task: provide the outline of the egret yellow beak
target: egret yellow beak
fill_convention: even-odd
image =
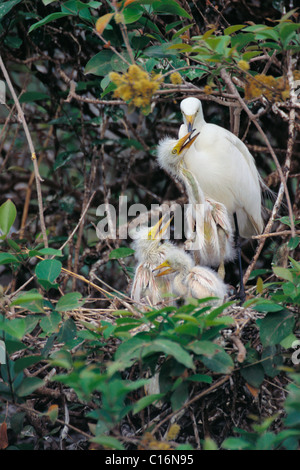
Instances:
[[[160,220],[152,227],[151,228],[148,233],[148,240],[161,240],[161,239],[169,226],[173,218],[173,215],[163,226],[163,221],[167,214],[163,215]]]
[[[153,269],[153,271],[155,271],[163,269],[163,271],[157,274],[156,277],[158,277],[171,273],[175,272],[173,268],[172,269],[168,261],[164,261],[164,262],[160,264],[160,265]]]
[[[196,139],[200,133],[201,132],[196,133],[191,139],[191,135],[192,135],[194,131],[193,130],[180,139],[178,141],[174,148],[172,153],[180,155],[181,152],[185,149],[189,148],[193,143]]]
[[[191,115],[185,115],[186,120],[188,128],[188,132],[192,132],[193,128],[193,124],[195,119],[195,114]]]

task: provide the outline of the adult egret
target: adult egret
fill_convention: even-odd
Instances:
[[[242,279],[240,247],[238,241],[240,236],[246,239],[263,232],[262,201],[261,192],[264,185],[255,165],[254,159],[244,143],[231,132],[215,124],[206,123],[204,118],[201,101],[193,96],[183,100],[180,105],[184,123],[180,127],[179,138],[185,135],[194,128],[199,134],[193,145],[189,149],[184,158],[186,166],[196,178],[206,197],[210,197],[224,204],[234,222],[235,228],[241,281],[240,288],[240,296],[244,297],[244,289]]]
[[[197,180],[191,172],[184,167],[184,156],[199,134],[192,136],[193,132],[190,132],[180,139],[175,139],[165,138],[159,142],[157,154],[159,165],[166,170],[172,176],[180,180],[185,186],[188,197],[189,203],[186,213],[187,231],[186,229],[187,241],[185,244],[187,250],[194,250],[194,254],[197,264],[219,267],[219,274],[223,279],[225,275],[224,262],[234,259],[233,240],[233,231],[227,211],[224,205],[210,198],[205,198],[202,190]]]
[[[138,262],[136,268],[131,290],[131,298],[136,301],[140,302],[145,301],[151,305],[155,306],[163,301],[163,294],[171,293],[171,284],[168,276],[163,279],[156,279],[153,273],[154,268],[165,259],[166,248],[169,242],[161,243],[162,238],[171,222],[171,218],[163,225],[164,215],[153,227],[149,228],[145,226],[140,229],[135,235],[135,239],[132,245],[135,250],[135,256]]]
[[[168,246],[166,250],[166,260],[156,267],[154,271],[160,271],[157,275],[157,277],[163,277],[163,276],[171,273],[175,273],[172,283],[173,291],[176,294],[181,297],[192,297],[198,299],[209,297],[216,297],[223,301],[227,291],[226,286],[219,276],[210,268],[202,266],[195,266],[194,262],[191,256],[183,250],[175,246]]]

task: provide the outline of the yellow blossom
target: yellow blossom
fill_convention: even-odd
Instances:
[[[204,88],[204,90],[203,90],[206,95],[208,95],[212,94],[213,90],[211,86],[209,85],[205,85]]]
[[[115,72],[111,72],[109,76],[111,80],[117,87],[114,92],[114,97],[120,98],[129,103],[130,109],[137,107],[141,108],[143,112],[148,111],[153,94],[158,90],[163,79],[161,74],[151,74],[151,77],[145,70],[134,64],[129,66],[128,70],[123,74],[119,74]]]
[[[173,85],[178,85],[182,83],[182,79],[181,75],[177,72],[173,72],[170,76],[170,80]]]
[[[247,71],[250,69],[249,63],[248,62],[244,60],[240,60],[238,63],[238,65],[242,70]]]
[[[167,439],[168,441],[172,441],[176,439],[180,431],[180,426],[178,424],[174,423],[170,428],[167,434]]]

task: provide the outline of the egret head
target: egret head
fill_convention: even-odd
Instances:
[[[161,270],[157,275],[157,277],[176,272],[183,275],[187,275],[194,265],[194,263],[190,255],[183,250],[175,246],[171,246],[173,247],[169,247],[166,253],[166,257],[165,261],[155,268],[154,271]]]
[[[162,246],[161,241],[169,226],[173,218],[172,216],[168,218],[167,222],[164,222],[169,214],[165,214],[156,224],[149,229],[148,227],[140,227],[139,231],[135,233],[135,240],[133,245],[135,250],[135,255],[139,262],[144,262],[155,263],[155,259],[160,259],[161,249]]]
[[[196,130],[201,126],[204,121],[202,106],[201,101],[194,97],[188,97],[181,101],[180,106],[181,111],[183,116],[183,120],[189,132],[191,132],[195,126]]]

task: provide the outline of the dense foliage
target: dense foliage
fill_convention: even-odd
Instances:
[[[0,161],[0,449],[21,449],[210,449],[299,449],[300,431],[299,394],[299,308],[300,298],[299,231],[299,137],[299,55],[300,45],[298,10],[290,8],[292,2],[153,0],[92,1],[84,0],[1,0],[0,5],[1,124]],[[186,203],[185,189],[158,168],[155,156],[157,143],[166,135],[176,137],[182,120],[179,104],[185,96],[196,96],[202,101],[206,119],[234,132],[246,143],[267,186],[275,194],[266,198],[266,229],[264,235],[242,242],[247,299],[242,307],[231,298],[217,309],[202,301],[140,312],[129,296],[135,264],[130,235],[121,236],[120,201],[126,200],[127,207],[137,204],[125,223],[130,224],[142,206],[148,211],[169,202]],[[112,229],[101,239],[98,225],[104,222],[108,213],[117,222],[116,233]],[[235,262],[226,265],[226,282],[235,287],[239,281]]]

